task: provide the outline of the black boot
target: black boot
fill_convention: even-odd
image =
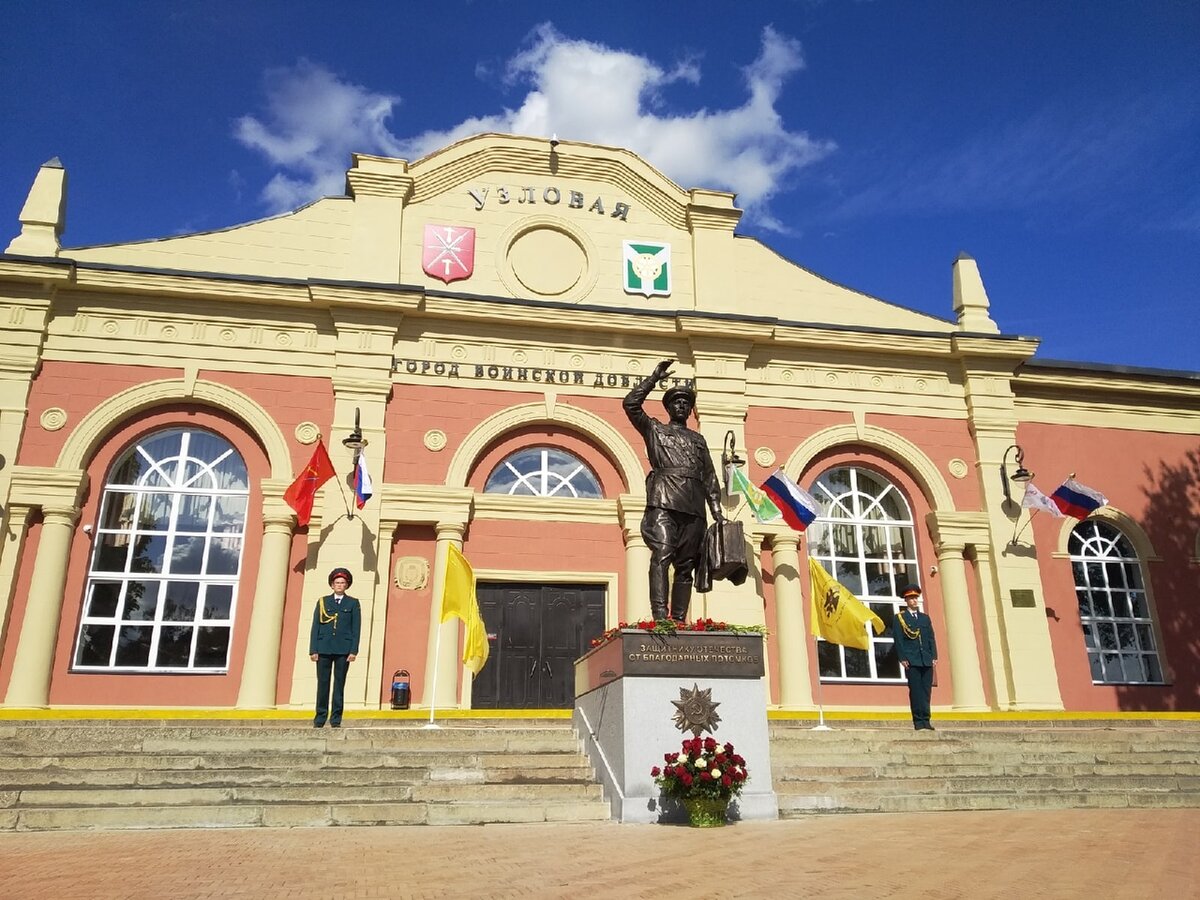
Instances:
[[[671,618],[679,623],[686,620],[692,592],[692,583],[676,580],[672,587],[671,598]]]

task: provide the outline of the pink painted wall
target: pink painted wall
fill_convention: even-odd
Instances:
[[[908,501],[913,514],[926,611],[930,614],[940,646],[939,684],[933,692],[933,704],[951,704],[953,688],[948,661],[943,599],[938,576],[929,572],[938,559],[925,520],[933,505],[913,476],[900,462],[873,448],[847,444],[819,454],[796,479],[806,489],[825,470],[841,465],[853,464],[874,469],[896,484]],[[975,451],[965,420],[869,415],[867,423],[900,434],[921,449],[943,474],[958,510],[978,509],[980,489],[973,475]],[[852,417],[844,413],[821,410],[788,410],[770,407],[751,409],[746,422],[746,446],[750,451],[762,445],[774,449],[778,465],[783,465],[797,446],[814,433],[831,426],[852,424]],[[821,688],[824,703],[830,706],[870,705],[908,708],[906,685],[824,683]],[[775,629],[777,618],[772,554],[766,549],[761,557],[768,628]],[[968,579],[973,618],[982,667],[983,624],[977,587],[972,578]],[[802,539],[800,557],[806,635],[811,623],[806,549]],[[778,643],[770,657],[772,701],[778,702]],[[775,467],[761,467],[751,459],[746,469],[754,483],[761,483]],[[957,479],[948,474],[948,463],[958,457],[969,465],[967,478]],[[809,643],[810,680],[815,694],[818,675],[815,648]]]
[[[87,466],[89,484],[71,551],[49,701],[61,705],[232,706],[236,702],[258,571],[262,533],[260,480],[272,475],[263,447],[233,415],[196,403],[169,403],[136,415],[112,428]],[[105,476],[114,459],[135,439],[157,429],[181,425],[204,426],[229,438],[247,463],[251,485],[246,532],[228,672],[224,674],[175,675],[72,673],[70,664],[79,621],[92,542],[81,526],[96,523]],[[29,423],[36,423],[43,410],[56,405],[68,411],[68,427],[52,433],[33,425],[26,428],[18,460],[25,465],[53,466],[73,426],[102,402],[129,387],[159,379],[180,377],[180,371],[160,368],[46,361],[31,387]],[[200,372],[200,377],[238,389],[260,403],[279,425],[290,450],[292,472],[304,465],[313,451],[291,438],[296,425],[311,418],[328,433],[333,406],[330,380],[287,376]],[[281,703],[289,698],[306,543],[301,533],[293,539],[277,697]],[[35,520],[26,542],[5,644],[0,659],[0,691],[7,688],[19,633],[27,607],[29,579],[40,536],[40,523]]]
[[[89,485],[70,553],[59,632],[54,658],[49,699],[52,705],[111,706],[232,706],[236,702],[254,593],[262,539],[261,496],[252,486],[269,474],[264,453],[232,417],[192,404],[166,406],[117,427],[109,434],[88,467]],[[229,671],[219,674],[111,674],[71,671],[71,660],[80,620],[92,538],[83,532],[82,525],[97,523],[105,476],[115,459],[132,441],[153,431],[182,424],[213,430],[230,440],[246,462],[252,487],[250,496],[240,579],[232,634]],[[32,530],[14,601],[9,634],[0,666],[0,683],[6,688],[11,677],[17,639],[29,607],[29,577],[41,529]]]
[[[1107,711],[1130,710],[1200,710],[1200,655],[1195,638],[1200,631],[1200,567],[1195,560],[1197,535],[1200,531],[1200,441],[1194,436],[1139,432],[1111,428],[1026,424],[1017,431],[1026,466],[1034,472],[1034,483],[1048,495],[1073,471],[1078,481],[1105,494],[1111,506],[1132,518],[1145,532],[1158,559],[1143,562],[1155,600],[1161,660],[1170,684],[1152,686],[1092,684],[1070,562],[1065,558],[1056,558],[1063,522],[1040,513],[1022,534],[1023,542],[1033,538],[1039,562],[1059,683],[1066,709]]]

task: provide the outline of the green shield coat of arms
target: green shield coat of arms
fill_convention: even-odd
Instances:
[[[647,297],[654,295],[668,296],[671,292],[672,273],[671,272],[670,244],[645,241],[623,241],[624,289],[626,293],[641,294]]]

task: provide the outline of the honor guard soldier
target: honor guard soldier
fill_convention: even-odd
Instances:
[[[892,630],[896,651],[908,682],[911,713],[915,730],[934,730],[930,720],[930,704],[937,650],[931,619],[928,615],[917,608],[922,592],[918,586],[910,584],[902,589],[901,594],[907,606],[893,618]]]
[[[319,599],[313,614],[309,651],[317,669],[317,691],[314,727],[322,728],[328,719],[332,728],[341,728],[344,690],[349,663],[354,661],[359,651],[361,624],[361,609],[359,601],[346,593],[353,579],[348,569],[340,567],[332,570],[327,578],[333,593]],[[332,680],[332,705],[329,699]]]

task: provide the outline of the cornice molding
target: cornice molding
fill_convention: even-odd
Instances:
[[[19,465],[12,469],[8,503],[17,506],[46,509],[76,509],[88,483],[87,473],[81,468],[38,467]]]
[[[1124,396],[1138,396],[1172,402],[1183,398],[1192,401],[1200,412],[1200,384],[1190,381],[1170,381],[1158,378],[1140,379],[1131,375],[1101,371],[1085,374],[1023,369],[1018,372],[1014,381],[1014,391],[1020,399],[1037,397],[1052,400],[1057,393],[1063,402],[1071,402],[1062,394],[1084,395],[1097,392],[1107,395],[1110,403],[1113,399],[1112,395],[1121,395],[1117,402],[1125,402]]]
[[[991,525],[985,512],[944,512],[932,511],[926,515],[926,523],[934,544],[945,544],[969,546],[989,545],[991,538]]]
[[[402,523],[436,525],[456,522],[464,525],[470,521],[475,492],[469,488],[424,485],[386,484],[379,490],[380,504],[379,518],[382,525],[395,526]]]
[[[950,343],[953,355],[964,360],[964,366],[969,367],[974,358],[1017,360],[1024,360],[1033,356],[1040,343],[1037,339],[1022,337],[992,337],[984,335],[952,333]]]
[[[38,258],[21,259],[9,257],[0,259],[0,278],[23,282],[36,282],[44,285],[69,283],[72,279],[74,266],[70,260],[49,260]]]
[[[494,494],[477,494],[474,501],[474,519],[532,520],[619,525],[618,501],[614,500],[583,500],[572,498],[517,496]]]

